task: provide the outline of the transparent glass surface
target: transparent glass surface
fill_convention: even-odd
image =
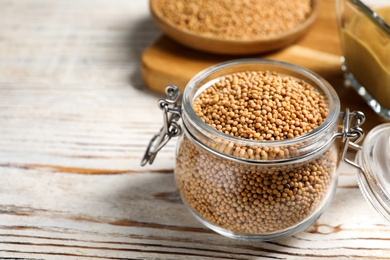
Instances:
[[[179,140],[176,153],[175,179],[181,196],[185,204],[198,220],[218,233],[234,238],[260,241],[278,239],[301,231],[314,223],[332,199],[337,182],[337,168],[339,161],[338,144],[334,141],[338,126],[340,107],[339,100],[333,88],[319,76],[307,70],[293,65],[280,62],[258,59],[248,59],[228,62],[209,68],[195,76],[186,87],[183,99],[183,128],[185,133]],[[323,124],[309,133],[295,138],[278,141],[257,141],[233,137],[216,130],[201,120],[195,113],[192,107],[193,102],[200,92],[209,86],[212,81],[224,75],[248,70],[261,71],[267,70],[274,71],[305,80],[324,96],[329,112]],[[252,151],[259,149],[269,151],[284,151],[278,155],[266,159],[253,156]]]
[[[385,118],[390,120],[390,18],[390,1],[386,0],[336,0],[336,6],[343,58],[343,64],[342,69],[346,78],[350,84],[367,102],[374,111]],[[363,7],[361,3],[365,4],[369,9]]]
[[[175,171],[176,183],[183,201],[197,219],[210,228],[223,235],[234,238],[260,241],[278,239],[301,231],[313,224],[330,202],[337,184],[337,177],[336,172],[338,163],[337,148],[335,143],[323,153],[319,154],[314,158],[304,162],[293,164],[280,164],[272,166],[257,164],[253,164],[225,159],[197,144],[185,134],[179,141]]]
[[[365,139],[362,149],[357,156],[357,163],[363,167],[364,171],[358,173],[360,187],[367,200],[390,226],[390,148],[390,123],[382,124],[371,130]]]
[[[190,134],[197,140],[224,157],[245,162],[268,163],[289,163],[292,159],[295,163],[299,160],[306,160],[320,149],[324,149],[331,144],[338,126],[338,122],[340,109],[340,101],[335,91],[330,84],[318,75],[304,68],[283,62],[261,59],[244,59],[242,60],[234,60],[211,67],[199,73],[189,81],[185,89],[183,96],[183,113],[182,118],[185,126]],[[213,128],[200,119],[196,114],[192,106],[194,101],[202,91],[209,86],[214,81],[220,77],[237,72],[254,71],[267,71],[267,70],[301,79],[308,83],[312,86],[323,96],[328,108],[328,116],[321,125],[309,133],[295,138],[278,141],[265,141],[251,140],[240,138],[235,138],[229,135],[223,133]],[[257,148],[273,150],[274,151],[283,150],[284,153],[272,158],[262,159],[248,156],[248,150],[258,149]],[[240,152],[236,152],[236,148],[240,148]]]

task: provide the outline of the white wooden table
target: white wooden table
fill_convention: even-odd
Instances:
[[[161,126],[162,117],[156,101],[163,96],[146,89],[140,76],[140,57],[143,50],[162,34],[150,19],[147,0],[55,0],[0,0],[0,258],[55,259],[71,258],[80,259],[238,259],[390,259],[390,228],[384,225],[366,202],[359,190],[353,169],[341,164],[339,186],[331,206],[311,228],[290,238],[270,242],[258,243],[232,240],[210,231],[194,219],[181,203],[174,181],[173,173],[175,141],[169,143],[158,155],[153,165],[141,168],[140,161],[148,141]]]

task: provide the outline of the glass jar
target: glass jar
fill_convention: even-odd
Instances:
[[[358,164],[347,159],[346,155],[349,147],[360,149],[358,142],[363,138],[363,132],[360,126],[364,121],[364,115],[360,112],[340,112],[340,100],[331,85],[317,74],[303,68],[283,62],[259,59],[245,59],[231,61],[213,66],[199,73],[187,84],[182,99],[182,106],[178,105],[179,95],[178,88],[169,85],[166,90],[168,98],[159,101],[159,105],[164,113],[164,127],[152,138],[141,164],[152,163],[157,153],[172,137],[179,136],[176,153],[175,180],[183,202],[189,210],[201,223],[220,234],[233,238],[259,241],[272,240],[292,235],[303,230],[313,224],[330,203],[336,188],[338,179],[337,168],[340,161],[344,161],[356,167],[360,173],[362,186],[371,193],[384,192],[372,186],[373,182],[368,178],[361,166],[362,160]],[[262,141],[235,137],[221,132],[202,121],[193,108],[194,101],[199,95],[222,77],[238,72],[246,71],[271,71],[300,79],[311,85],[324,99],[328,113],[322,124],[310,132],[297,137],[282,140]],[[182,124],[177,123],[181,117]]]
[[[346,78],[348,83],[362,96],[374,111],[386,119],[390,119],[390,15],[390,0],[336,0],[336,10],[338,21],[338,25],[343,56],[343,64],[342,69]]]

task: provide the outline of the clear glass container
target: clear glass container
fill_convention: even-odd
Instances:
[[[364,121],[364,115],[360,112],[340,111],[340,100],[331,85],[318,75],[304,68],[283,62],[259,59],[245,59],[230,61],[216,65],[202,71],[190,80],[185,89],[180,107],[178,88],[169,85],[166,90],[168,98],[159,101],[159,107],[163,110],[164,126],[152,139],[141,163],[143,165],[153,162],[159,150],[173,137],[179,136],[176,152],[176,161],[174,172],[177,187],[184,204],[199,221],[214,231],[231,238],[260,241],[272,240],[290,236],[311,226],[331,202],[337,185],[338,176],[337,169],[340,162],[344,161],[357,169],[361,189],[372,206],[390,224],[389,177],[390,124],[381,125],[370,132],[362,147],[357,144],[363,139],[363,130],[359,127]],[[308,133],[289,139],[270,141],[253,140],[231,136],[215,129],[205,122],[196,114],[193,105],[197,97],[223,76],[245,71],[271,71],[300,79],[311,85],[324,99],[328,113],[322,124]],[[354,162],[346,158],[349,148],[360,150]]]
[[[367,135],[361,149],[357,154],[355,159],[358,170],[358,181],[361,191],[368,202],[384,221],[388,225],[390,225],[390,144],[390,123],[381,124],[372,129]]]
[[[390,120],[390,18],[390,0],[336,0],[336,7],[341,44],[343,56],[343,64],[342,69],[346,78],[348,83],[363,97],[374,111],[385,118]]]
[[[316,220],[331,200],[337,183],[336,169],[339,161],[337,145],[332,141],[338,126],[340,107],[339,98],[331,86],[321,78],[302,68],[278,62],[246,60],[226,63],[209,69],[199,74],[188,83],[183,98],[183,114],[184,132],[179,141],[175,171],[175,175],[177,186],[184,202],[197,219],[207,226],[219,233],[234,238],[262,240],[274,239],[290,235],[306,228]],[[302,79],[313,86],[324,96],[329,111],[328,117],[322,125],[306,135],[297,138],[278,141],[258,141],[233,137],[213,128],[199,118],[193,108],[194,99],[213,82],[222,76],[235,72],[250,71],[266,71],[273,71]],[[267,159],[256,155],[257,148],[268,153]],[[278,155],[271,156],[272,152]]]

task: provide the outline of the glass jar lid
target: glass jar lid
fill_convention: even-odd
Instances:
[[[390,226],[390,123],[385,123],[374,128],[369,132],[364,141],[361,150],[357,153],[356,162],[360,167],[358,174],[358,182],[364,196],[367,200],[386,222],[386,224]]]

